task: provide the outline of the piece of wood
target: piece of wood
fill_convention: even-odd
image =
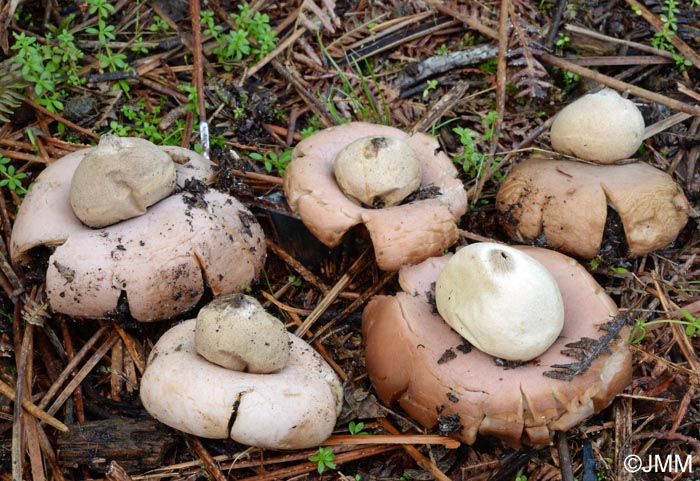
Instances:
[[[151,418],[134,418],[116,417],[113,418],[70,425],[69,431],[58,436],[57,441],[57,449],[61,465],[65,467],[84,465],[103,473],[109,470],[111,461],[115,461],[127,472],[139,472],[155,468],[166,464],[166,457],[177,442],[177,437],[170,428]]]

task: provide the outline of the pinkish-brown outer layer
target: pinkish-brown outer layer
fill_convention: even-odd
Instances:
[[[397,270],[403,265],[415,264],[439,253],[457,241],[458,231],[455,223],[467,210],[466,193],[455,168],[447,155],[440,151],[436,139],[420,132],[411,136],[393,127],[357,122],[328,128],[300,142],[294,150],[293,159],[285,172],[284,189],[288,203],[314,235],[326,245],[333,247],[339,244],[344,234],[353,226],[364,222],[372,240],[378,265],[383,270]],[[434,198],[415,201],[397,206],[378,209],[363,208],[345,196],[336,183],[333,168],[334,159],[343,148],[355,140],[370,135],[382,135],[403,140],[412,147],[421,161],[423,170],[421,189],[430,186],[438,187],[441,193]]]
[[[41,174],[22,204],[13,229],[11,251],[13,260],[22,260],[30,249],[42,245],[57,246],[49,259],[46,280],[47,297],[53,310],[77,317],[102,318],[116,310],[121,292],[126,294],[131,315],[142,322],[169,318],[194,307],[204,293],[205,279],[215,296],[236,291],[248,285],[261,269],[265,259],[265,246],[262,230],[248,210],[233,197],[211,190],[203,195],[207,207],[188,206],[184,199],[187,194],[176,194],[150,207],[146,214],[100,229],[92,229],[82,224],[73,213],[69,200],[70,184],[73,173],[89,148],[71,154],[48,166]],[[163,147],[177,162],[178,186],[191,177],[206,181],[213,175],[209,162],[192,151],[175,147]]]
[[[513,238],[523,241],[534,241],[543,230],[549,247],[586,259],[596,257],[602,241],[609,202],[620,216],[626,236],[630,257],[637,257],[663,247],[673,241],[687,222],[689,208],[687,199],[669,175],[647,164],[639,162],[622,165],[592,165],[579,162],[532,157],[515,166],[501,186],[497,195],[497,208],[505,214],[507,231]]]
[[[612,355],[604,354],[595,360],[587,371],[569,382],[542,376],[553,364],[567,364],[577,361],[560,353],[565,345],[585,337],[596,338],[605,333],[597,328],[617,314],[616,306],[595,281],[575,260],[558,253],[539,248],[521,247],[523,251],[542,263],[553,275],[561,290],[565,306],[565,324],[561,335],[552,347],[533,362],[514,368],[499,367],[493,357],[474,349],[465,355],[456,348],[466,342],[434,312],[426,294],[450,256],[434,258],[416,266],[402,268],[399,280],[404,291],[394,296],[379,296],[370,301],[363,313],[363,333],[366,345],[366,361],[370,378],[379,397],[387,404],[397,403],[412,417],[428,428],[436,426],[439,415],[446,417],[457,415],[463,428],[451,435],[469,444],[474,442],[478,434],[497,436],[513,448],[525,443],[537,446],[548,444],[554,431],[565,431],[607,406],[632,380],[631,354],[627,345],[628,328],[623,329],[612,347]],[[456,354],[455,358],[441,363],[437,362],[449,348]]]

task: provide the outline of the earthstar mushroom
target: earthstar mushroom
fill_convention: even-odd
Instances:
[[[239,291],[248,286],[262,268],[265,256],[265,246],[262,230],[250,212],[234,197],[202,187],[201,192],[179,192],[149,207],[145,214],[99,229],[93,229],[80,222],[70,205],[71,180],[81,161],[95,149],[90,148],[74,152],[49,165],[39,176],[20,207],[13,229],[10,248],[13,261],[29,261],[29,250],[43,245],[51,248],[46,277],[46,289],[49,302],[54,311],[81,318],[104,318],[128,310],[132,317],[141,321],[154,321],[173,317],[190,309],[198,303],[207,287],[215,296]],[[193,151],[178,147],[159,147],[175,161],[178,187],[183,188],[188,179],[207,183],[213,176],[211,163]]]
[[[331,434],[342,406],[343,393],[340,381],[328,364],[305,342],[292,334],[288,334],[289,352],[288,360],[279,370],[268,373],[239,372],[210,362],[198,353],[195,340],[198,320],[192,319],[172,328],[159,339],[149,357],[147,367],[141,381],[140,394],[143,405],[154,418],[176,429],[205,438],[221,439],[228,438],[247,445],[273,449],[301,449],[319,445]],[[247,310],[250,304],[237,297],[232,297],[222,303],[230,302],[230,309],[218,309],[224,323],[226,317],[247,313],[236,313],[237,309]],[[207,323],[205,329],[218,327],[216,323]],[[229,353],[229,359],[243,354]]]
[[[357,224],[364,224],[372,241],[378,266],[384,270],[398,270],[403,264],[414,264],[439,253],[454,243],[458,237],[456,222],[467,210],[466,192],[449,157],[440,150],[436,139],[424,133],[409,135],[395,128],[359,122],[354,122],[325,129],[301,141],[294,149],[292,159],[284,175],[284,192],[290,206],[314,235],[328,247],[338,246],[347,231]],[[334,162],[339,153],[350,144],[369,135],[397,139],[410,147],[421,164],[422,175],[419,190],[414,199],[400,205],[376,209],[362,207],[342,193],[334,174]]]
[[[565,321],[559,339],[535,361],[515,366],[503,365],[490,355],[473,348],[436,313],[433,306],[431,285],[449,260],[450,255],[429,259],[419,265],[403,267],[399,272],[399,281],[403,290],[394,296],[377,296],[368,303],[362,315],[362,330],[366,348],[366,364],[374,389],[383,402],[400,407],[413,418],[429,429],[442,427],[444,432],[471,445],[479,434],[496,436],[509,446],[517,447],[524,443],[540,447],[549,444],[555,431],[565,431],[606,407],[631,381],[632,357],[628,344],[629,328],[615,319],[618,313],[614,303],[581,265],[563,254],[535,247],[517,247],[544,265],[556,281],[564,301]],[[584,369],[573,368],[570,376],[544,376],[544,372],[579,364],[579,358],[566,356],[573,351],[584,355]],[[596,358],[580,350],[591,342],[570,345],[585,338],[606,346]],[[603,330],[607,326],[612,332]]]

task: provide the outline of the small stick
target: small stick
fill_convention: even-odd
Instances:
[[[540,51],[537,55],[546,62],[557,67],[570,71],[582,77],[587,78],[619,91],[628,91],[633,95],[658,104],[664,105],[670,108],[696,116],[700,116],[700,107],[682,102],[668,97],[636,86],[599,73],[590,69],[577,65],[562,58]]]
[[[385,272],[377,282],[364,292],[341,312],[341,313],[316,331],[314,338],[317,339],[324,333],[334,325],[341,321],[358,309],[372,296],[391,280],[396,276],[397,272]]]
[[[108,326],[106,325],[98,329],[88,341],[83,346],[79,351],[69,362],[63,370],[59,377],[44,395],[38,405],[39,409],[45,409],[49,403],[65,381],[72,375],[74,370],[77,366],[89,352],[108,328]]]
[[[301,79],[296,76],[285,67],[282,63],[275,59],[271,60],[271,64],[280,75],[295,88],[296,91],[311,109],[313,113],[317,116],[323,127],[330,127],[334,125],[333,117],[325,106],[312,94],[308,90],[303,84]]]
[[[496,80],[497,78],[496,95],[496,111],[497,115],[493,129],[493,135],[486,164],[479,172],[480,176],[472,197],[474,203],[476,204],[486,183],[490,179],[489,173],[494,163],[505,113],[507,64],[506,53],[508,49],[509,31],[508,21],[509,15],[513,17],[514,23],[518,21],[510,0],[501,0],[499,23],[499,35]],[[555,24],[552,28],[556,30],[558,23],[555,17]]]
[[[434,0],[430,0],[428,3],[429,5],[445,15],[449,16],[464,23],[469,27],[494,40],[498,40],[499,37],[498,32],[482,24],[477,18],[469,17],[452,8],[445,5],[442,1]]]
[[[304,279],[320,290],[324,295],[328,295],[330,288],[319,278],[308,269],[300,262],[275,243],[268,239],[266,243],[269,249],[273,251],[277,256],[293,269]]]
[[[443,436],[437,435],[430,435],[410,434],[406,435],[400,434],[378,435],[333,435],[321,444],[324,445],[352,445],[375,444],[402,444],[406,445],[413,444],[421,444],[442,445],[449,449],[455,449],[459,447],[461,443],[457,440]]]
[[[649,65],[673,63],[673,61],[665,57],[648,55],[630,55],[628,56],[592,56],[573,58],[568,59],[573,63],[583,66],[611,66],[634,65]]]
[[[92,138],[95,140],[99,140],[101,136],[72,122],[59,115],[52,112],[30,99],[25,96],[24,102],[43,113],[45,115],[53,119],[82,134]]]
[[[654,55],[666,58],[672,61],[674,60],[672,53],[667,51],[658,49],[644,44],[623,39],[620,39],[602,34],[598,32],[573,25],[567,24],[564,28],[568,31],[606,42],[628,46],[638,50],[650,53]]]
[[[291,312],[302,315],[309,315],[312,311],[305,309],[297,308],[287,305],[280,301],[273,295],[266,291],[261,291],[261,294],[270,302],[283,311],[287,312]]]
[[[566,434],[563,430],[557,433],[557,450],[559,455],[560,471],[562,475],[562,481],[574,481],[573,471],[571,457]]]
[[[190,434],[187,438],[189,443],[197,455],[201,460],[207,473],[216,481],[227,481],[228,478],[224,475],[216,462],[200,440],[200,439]]]
[[[138,370],[142,375],[145,370],[145,363],[142,357],[140,352],[138,352],[133,339],[122,327],[117,324],[114,324],[114,328],[121,338]]]
[[[66,385],[64,389],[47,411],[50,414],[55,414],[76,388],[81,384],[84,379],[110,349],[119,337],[114,331],[94,354],[88,360],[72,380]]]
[[[64,317],[61,321],[61,327],[63,338],[63,342],[66,354],[70,363],[75,357],[75,352],[68,323]],[[80,423],[85,422],[84,401],[82,393],[82,389],[79,387],[73,392],[76,420]],[[47,398],[43,397],[42,402]],[[60,376],[56,379],[60,379]]]
[[[56,454],[51,443],[42,426],[38,426],[37,429],[42,452],[46,458],[52,472],[53,478],[56,481],[65,481],[65,478],[58,463]]]
[[[46,162],[43,158],[36,155],[26,153],[22,152],[0,149],[0,154],[6,157],[17,160],[21,160],[35,163],[46,164]]]
[[[326,348],[318,339],[314,339],[315,337],[311,331],[306,331],[306,337],[312,338],[306,342],[312,342],[316,349],[319,353],[333,369],[343,382],[347,381],[348,376],[343,369],[339,366],[328,352]],[[303,324],[298,315],[289,311],[288,315],[294,324],[299,327]]]
[[[403,449],[410,455],[419,466],[427,471],[438,481],[451,481],[451,478],[444,473],[432,462],[418,451],[415,447],[408,445],[403,445]],[[390,433],[396,435],[400,434],[398,430],[385,418],[378,418],[378,421],[383,428]]]
[[[111,359],[110,390],[110,395],[112,400],[119,401],[121,400],[121,391],[123,387],[122,374],[123,376],[123,361],[124,355],[123,344],[121,340],[112,345]]]
[[[46,477],[44,475],[44,464],[38,432],[38,426],[35,417],[25,417],[23,423],[27,442],[26,443],[26,450],[29,456],[29,463],[32,475],[31,477],[33,481],[46,481]]]
[[[200,4],[198,0],[190,0],[189,3],[191,19],[193,55],[193,63],[194,71],[192,77],[192,84],[196,89],[197,93],[199,121],[200,141],[203,151],[203,155],[206,159],[210,158],[209,128],[207,123],[204,88],[204,74],[202,44],[202,38],[200,14]]]
[[[67,432],[68,428],[65,424],[45,412],[34,404],[28,399],[24,398],[22,402],[22,406],[27,412],[41,421],[63,432]],[[16,400],[16,393],[13,388],[1,380],[0,381],[0,394],[15,402]]]
[[[317,470],[317,463],[305,462],[300,464],[246,478],[246,481],[272,481],[276,479],[286,479],[303,474],[312,472]],[[397,449],[397,445],[381,445],[379,446],[373,446],[336,454],[333,462],[338,465],[377,455],[389,451]],[[439,481],[452,481],[448,478]]]
[[[236,169],[231,169],[231,173],[236,176],[247,178],[254,180],[258,180],[262,181],[276,185],[283,185],[283,179],[279,177],[253,172],[247,172]]]
[[[672,127],[677,124],[682,122],[693,116],[684,112],[679,112],[648,126],[645,128],[643,136],[643,141],[651,137]]]
[[[340,293],[350,282],[355,275],[364,267],[366,259],[370,249],[366,249],[351,266],[348,270],[336,283],[326,296],[321,300],[313,311],[304,321],[302,325],[294,332],[298,337],[302,337],[308,330],[315,321],[319,319],[327,309],[336,299]]]

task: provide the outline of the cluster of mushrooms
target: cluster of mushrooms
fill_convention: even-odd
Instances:
[[[282,323],[265,312],[256,300],[240,294],[258,275],[265,263],[264,233],[254,217],[235,197],[205,187],[215,176],[210,162],[193,151],[176,147],[158,147],[145,140],[104,135],[97,146],[72,153],[51,164],[42,172],[21,206],[14,226],[11,247],[13,261],[29,261],[29,250],[42,246],[51,248],[46,275],[47,298],[54,311],[78,318],[110,318],[128,315],[141,322],[160,321],[192,313],[208,290],[215,299],[200,310],[196,317],[174,326],[159,339],[150,355],[140,388],[143,405],[154,417],[175,428],[204,437],[231,438],[245,444],[280,449],[293,449],[317,445],[330,435],[342,405],[342,389],[338,378],[327,363],[305,343],[287,332]]]
[[[594,93],[585,95],[564,108],[556,117],[551,127],[550,138],[553,148],[561,153],[573,156],[580,160],[553,160],[538,153],[514,167],[497,193],[497,206],[507,220],[505,226],[510,235],[519,241],[540,243],[583,259],[593,259],[599,252],[603,239],[609,207],[618,213],[624,229],[629,257],[638,257],[663,247],[673,241],[687,222],[689,207],[686,197],[670,176],[646,163],[630,160],[642,143],[645,127],[642,115],[633,102],[620,96],[616,91],[607,88]]]
[[[631,381],[631,358],[627,326],[609,327],[618,314],[616,305],[577,261],[551,249],[478,242],[443,256],[458,240],[457,222],[467,210],[467,196],[454,165],[433,137],[421,133],[410,135],[394,128],[357,122],[322,130],[299,143],[284,177],[284,191],[289,204],[316,238],[332,248],[356,225],[365,225],[380,269],[399,272],[400,293],[372,298],[361,316],[367,369],[377,394],[387,405],[396,403],[426,427],[473,444],[478,434],[497,436],[510,446],[548,444],[554,431],[566,430],[607,406]],[[143,322],[193,316],[168,330],[154,346],[139,388],[143,405],[155,418],[182,431],[209,438],[229,438],[248,445],[278,449],[295,449],[319,445],[331,434],[342,406],[342,385],[333,370],[307,343],[291,334],[253,298],[240,293],[260,273],[266,257],[262,228],[237,199],[205,187],[214,175],[209,161],[188,150],[106,135],[96,147],[72,153],[46,168],[21,206],[12,236],[12,258],[25,261],[31,248],[51,247],[45,287],[52,309],[77,318],[104,318],[124,312]],[[531,242],[544,236],[549,246],[581,258],[593,257],[599,248],[608,204],[617,210],[624,224],[630,255],[639,255],[669,243],[685,223],[688,203],[670,178],[645,164],[598,165],[534,158],[517,165],[503,184],[497,199],[514,239]],[[606,89],[579,101],[613,103],[626,113],[616,124],[602,125],[603,105],[594,108],[598,115],[581,114],[575,102],[561,112],[551,128],[552,143],[558,150],[586,160],[608,163],[631,157],[640,144],[645,124],[633,104]],[[569,377],[545,375],[571,361],[572,345],[604,339],[604,348]],[[195,312],[208,288],[214,300]],[[592,138],[581,140],[583,128],[593,129]]]

